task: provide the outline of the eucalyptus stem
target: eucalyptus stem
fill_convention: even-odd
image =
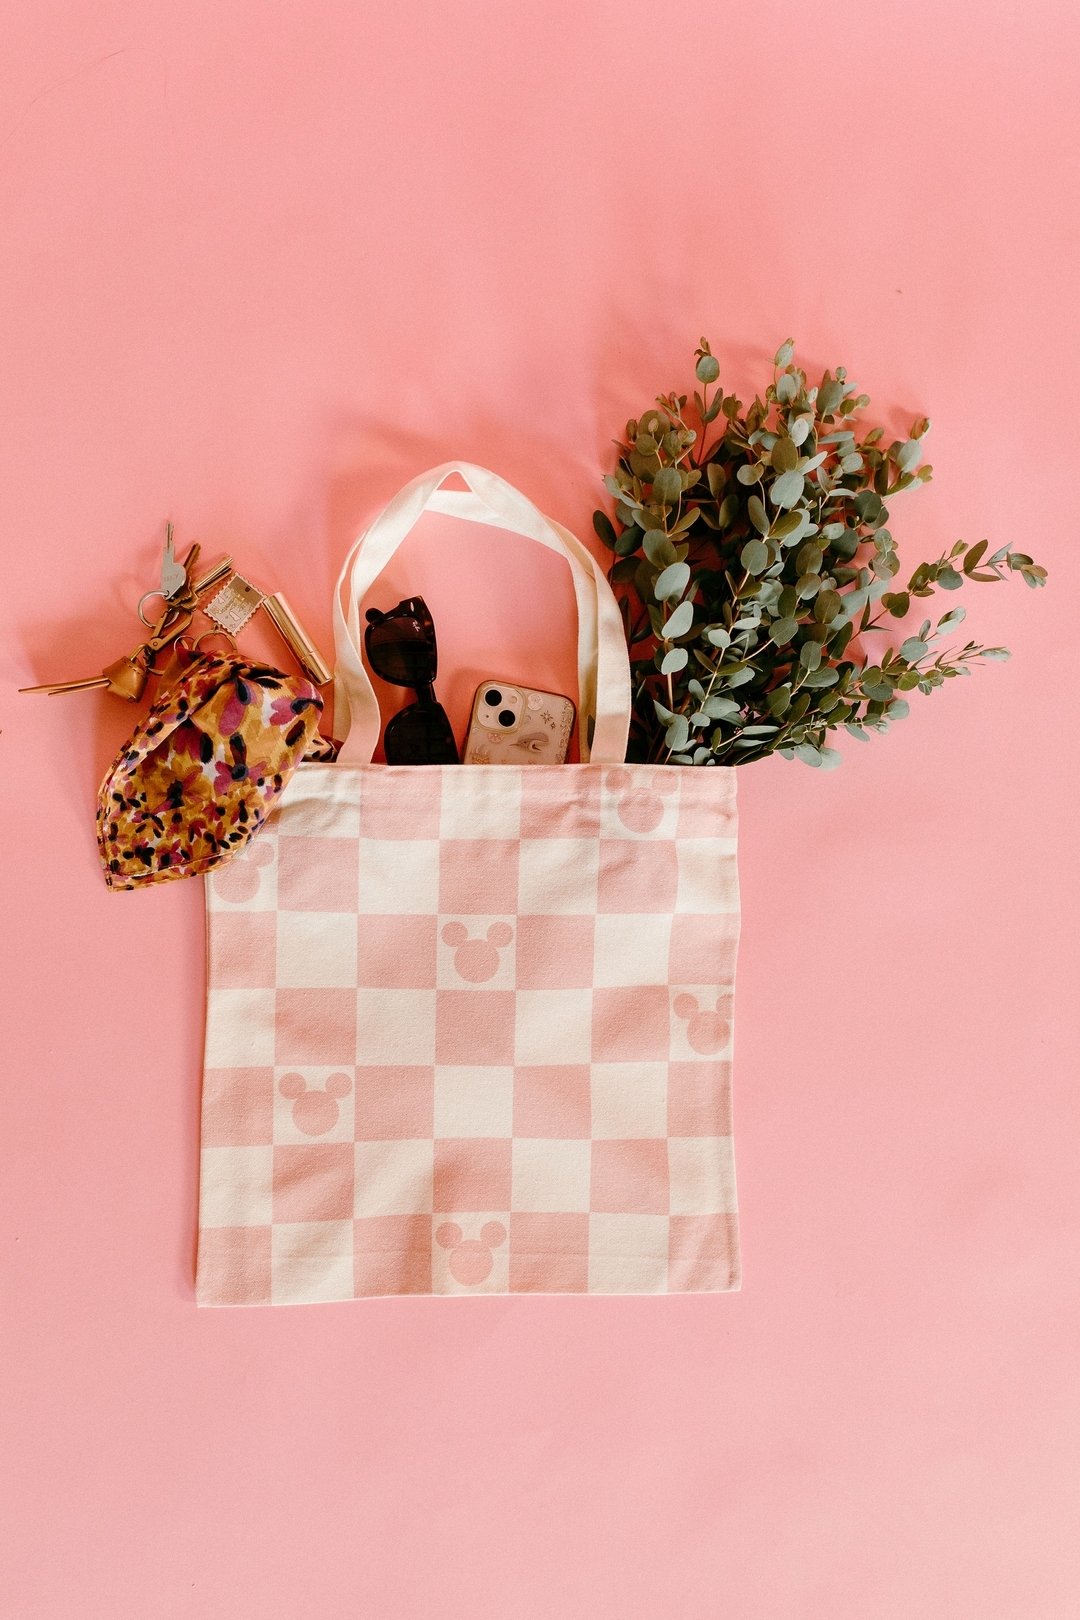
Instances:
[[[632,645],[649,653],[632,661],[636,756],[685,764],[737,763],[776,752],[820,766],[839,762],[826,739],[841,726],[855,733],[883,729],[907,713],[906,692],[935,690],[979,660],[1008,657],[1006,650],[974,643],[940,652],[941,639],[965,617],[959,606],[910,634],[905,621],[939,590],[998,580],[1016,572],[1033,588],[1045,583],[1046,573],[1031,557],[1004,545],[984,563],[988,543],[958,541],[947,554],[915,568],[903,590],[893,586],[900,567],[885,499],[930,480],[932,469],[920,461],[928,420],[917,418],[906,440],[885,443],[881,428],[864,429],[861,414],[869,404],[840,366],[810,386],[787,341],[776,353],[771,384],[748,408],[719,385],[719,366],[703,338],[695,354],[699,392],[690,411],[686,395],[661,395],[640,420],[628,422],[615,473],[605,480],[620,506],[616,523],[600,511],[593,517],[597,533],[616,554],[611,580],[631,605],[625,619]],[[887,647],[875,664],[860,647],[863,634],[888,630],[891,619],[901,642]],[[718,422],[718,437],[710,447],[707,416]]]

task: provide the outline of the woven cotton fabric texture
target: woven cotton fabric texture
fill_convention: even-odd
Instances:
[[[738,926],[734,771],[661,767],[367,767],[301,765],[255,845],[209,879],[210,939],[198,1295],[204,1305],[289,1303],[411,1293],[559,1292],[648,1293],[737,1288],[739,1259],[731,1132],[732,1005]]]

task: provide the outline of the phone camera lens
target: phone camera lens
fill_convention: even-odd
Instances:
[[[504,709],[499,713],[498,718],[499,724],[504,727],[512,727],[515,723],[516,717],[512,710]]]
[[[487,690],[484,695],[484,700],[486,704],[492,707],[498,706],[502,701],[501,692],[493,688]]]

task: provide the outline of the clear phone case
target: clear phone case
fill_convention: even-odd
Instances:
[[[493,677],[482,682],[476,692],[463,755],[464,763],[520,765],[534,763],[557,764],[566,761],[575,715],[575,706],[567,696],[518,686]]]

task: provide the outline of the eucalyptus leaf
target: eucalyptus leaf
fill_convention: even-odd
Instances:
[[[802,472],[792,471],[783,474],[774,480],[768,493],[774,505],[787,509],[793,508],[802,496],[805,482]]]
[[[749,499],[747,505],[748,514],[755,528],[763,535],[769,532],[769,521],[763,503],[757,495],[752,495]]]
[[[667,506],[673,505],[680,499],[682,492],[682,482],[678,470],[672,467],[662,467],[656,474],[652,481],[652,499]]]
[[[662,601],[681,596],[689,583],[691,575],[689,564],[684,561],[676,561],[664,569],[656,579],[653,590],[657,600]]]
[[[674,640],[688,633],[693,623],[693,603],[687,600],[677,606],[663,627],[662,635],[665,640]]]
[[[654,566],[662,568],[677,560],[674,544],[668,535],[661,530],[652,529],[645,532],[641,540],[641,547],[645,555]]]
[[[761,574],[768,565],[769,555],[768,547],[763,540],[755,540],[746,544],[739,555],[743,566],[750,574],[755,575]]]

